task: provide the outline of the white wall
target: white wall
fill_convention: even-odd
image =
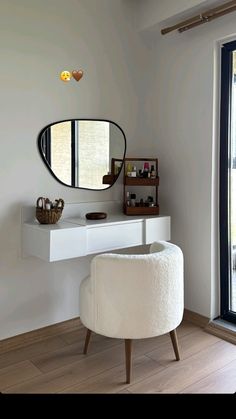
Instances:
[[[152,59],[147,66],[149,70],[148,74],[149,86],[144,100],[145,114],[147,118],[146,126],[150,133],[148,137],[152,138],[153,154],[157,154],[160,160],[160,200],[161,210],[172,216],[172,240],[182,247],[185,258],[185,307],[208,317],[213,317],[219,314],[217,271],[218,266],[217,241],[217,180],[217,127],[219,122],[218,105],[219,98],[217,94],[219,90],[217,82],[219,67],[217,41],[234,35],[236,39],[236,12],[182,34],[176,32],[159,38],[158,34],[153,33],[149,39],[152,50]]]
[[[67,202],[79,202],[109,200],[120,195],[116,187],[103,192],[94,192],[67,188],[56,182],[46,169],[37,150],[37,137],[40,130],[49,122],[70,118],[103,118],[113,120],[123,128],[127,136],[129,152],[139,152],[138,144],[143,135],[138,90],[140,76],[147,51],[142,46],[138,35],[130,24],[132,15],[128,4],[121,0],[99,0],[99,8],[97,0],[21,0],[1,0],[0,29],[1,74],[0,79],[0,142],[1,146],[0,163],[0,339],[75,317],[79,314],[78,301],[78,290],[81,279],[88,275],[90,258],[59,262],[49,264],[35,258],[22,259],[20,249],[20,207],[26,204],[35,205],[37,196],[62,197]],[[79,82],[62,83],[59,78],[60,72],[65,69],[83,69],[85,77]]]

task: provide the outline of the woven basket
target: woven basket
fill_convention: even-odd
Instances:
[[[40,224],[56,224],[59,220],[62,214],[64,206],[64,202],[62,199],[56,200],[57,204],[57,206],[53,208],[48,210],[39,205],[40,200],[44,200],[44,198],[38,198],[37,202],[36,211],[36,218]]]

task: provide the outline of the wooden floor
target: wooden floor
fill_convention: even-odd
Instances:
[[[165,335],[161,337],[134,341],[133,376],[131,385],[125,385],[124,343],[120,340],[111,339],[93,334],[88,355],[84,356],[82,352],[86,330],[82,327],[76,331],[65,333],[28,346],[17,350],[6,352],[0,356],[0,392],[5,393],[144,393],[236,393],[236,346],[207,333],[190,323],[184,322],[177,330],[182,358],[178,363],[175,359],[169,335]]]

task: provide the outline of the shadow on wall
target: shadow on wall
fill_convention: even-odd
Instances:
[[[13,204],[5,205],[3,209],[0,214],[0,238],[1,236],[0,245],[0,259],[4,264],[7,260],[11,261],[11,266],[15,264],[15,260],[21,256],[20,252],[21,246],[21,210],[22,204],[18,203],[19,204]]]

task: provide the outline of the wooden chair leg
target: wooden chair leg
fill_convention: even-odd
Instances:
[[[176,359],[178,362],[180,359],[180,354],[177,335],[176,329],[172,331],[171,330],[170,335],[173,347],[175,353]]]
[[[125,339],[125,349],[126,367],[126,383],[129,384],[130,384],[131,380],[131,376],[132,362],[132,340],[130,339]]]
[[[88,351],[89,341],[90,343],[91,333],[92,333],[91,330],[87,329],[87,331],[85,341],[83,352],[83,354],[85,354],[86,355]]]

